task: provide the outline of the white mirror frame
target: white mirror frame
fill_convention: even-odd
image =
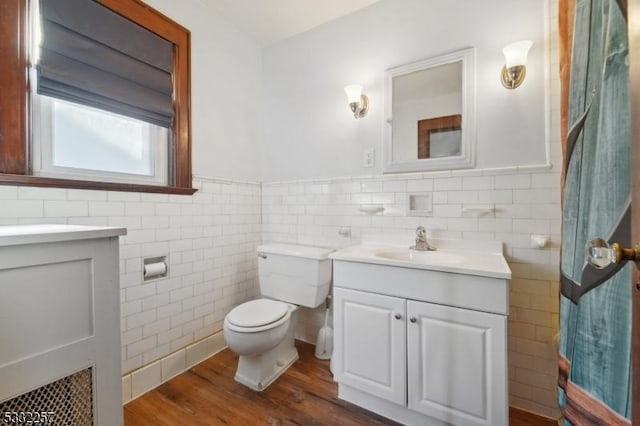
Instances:
[[[475,163],[476,116],[475,99],[475,67],[476,57],[475,48],[469,48],[409,64],[389,69],[385,72],[385,118],[384,173],[392,173],[413,172],[473,168]],[[393,78],[414,72],[458,61],[462,61],[462,131],[461,154],[457,156],[401,161],[393,161],[392,96],[392,88]]]

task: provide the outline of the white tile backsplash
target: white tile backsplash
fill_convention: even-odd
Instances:
[[[138,369],[222,329],[222,319],[232,307],[258,294],[255,249],[261,240],[261,189],[259,184],[234,182],[214,183],[206,179],[195,179],[194,186],[200,189],[192,196],[49,188],[0,186],[0,218],[3,224],[34,223],[69,223],[127,227],[128,234],[120,239],[122,343],[123,347],[123,373]],[[142,266],[143,257],[169,256],[168,278],[143,283]],[[155,369],[137,375],[144,378],[145,386],[138,385],[142,379],[134,380],[133,398],[146,386],[147,379],[156,382]]]
[[[551,417],[558,414],[554,398],[556,375],[554,340],[558,321],[558,249],[560,238],[560,176],[552,168],[522,171],[484,170],[453,176],[451,172],[276,183],[255,184],[196,180],[199,191],[192,196],[184,196],[0,186],[0,223],[83,223],[128,227],[128,235],[120,240],[123,373],[134,371],[123,383],[126,398],[133,398],[211,354],[211,346],[222,347],[221,332],[224,315],[237,304],[258,295],[255,247],[266,240],[341,248],[364,240],[401,237],[411,244],[417,225],[426,225],[431,237],[504,241],[504,253],[513,271],[509,325],[510,403]],[[324,305],[313,311],[301,309],[297,337],[313,342],[324,317]],[[405,214],[408,195],[417,192],[432,192],[434,204],[432,217],[410,217]],[[142,258],[168,254],[169,277],[145,283],[142,279]],[[551,242],[544,250],[530,248],[531,234],[550,235]],[[384,211],[372,215],[361,212],[361,206],[383,206]],[[478,209],[496,210],[487,216],[478,215]],[[352,235],[345,237],[337,232],[347,227]]]
[[[415,237],[415,227],[425,225],[430,237],[475,240],[497,240],[503,242],[503,252],[513,271],[511,290],[511,314],[509,318],[510,403],[550,417],[557,417],[558,411],[555,401],[556,373],[556,354],[553,339],[558,329],[558,249],[560,238],[560,201],[559,194],[560,176],[552,169],[538,168],[526,171],[477,170],[460,176],[401,175],[343,179],[330,179],[307,182],[263,183],[262,231],[264,242],[286,242],[340,248],[364,241],[397,240],[399,235],[409,246]],[[434,196],[433,217],[407,217],[403,205],[393,204],[397,200],[404,200],[415,191],[425,192],[432,190]],[[324,305],[314,310],[300,309],[297,337],[314,343],[324,317]],[[549,235],[551,243],[543,249],[531,248],[531,234]],[[383,213],[369,215],[360,212],[360,207],[378,203],[384,207]],[[350,238],[338,234],[341,228],[350,228]],[[477,209],[490,210],[489,216],[480,215]]]

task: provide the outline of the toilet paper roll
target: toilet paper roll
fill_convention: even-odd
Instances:
[[[165,274],[167,270],[167,265],[163,262],[159,262],[155,263],[152,263],[144,265],[144,278],[147,279],[157,277]]]

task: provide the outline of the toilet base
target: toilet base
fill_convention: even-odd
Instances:
[[[235,376],[236,381],[256,391],[263,391],[291,366],[299,358],[297,350],[295,346],[295,327],[297,316],[297,312],[293,311],[291,316],[289,329],[284,339],[274,348],[261,354],[248,356],[243,354],[239,358],[238,367]]]
[[[285,357],[278,360],[269,360],[269,362],[264,362],[264,360],[258,360],[255,358],[265,357],[266,354],[248,357],[249,356],[241,356],[239,362],[238,370],[235,376],[236,381],[258,392],[263,391],[291,366],[299,357],[296,349],[294,348]]]

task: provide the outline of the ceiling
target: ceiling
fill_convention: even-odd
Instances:
[[[284,39],[307,30],[375,3],[381,0],[198,0],[203,4],[211,7],[240,30],[253,38],[258,43],[264,47],[278,42]]]

